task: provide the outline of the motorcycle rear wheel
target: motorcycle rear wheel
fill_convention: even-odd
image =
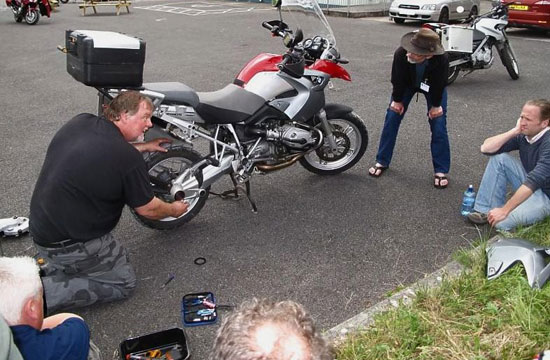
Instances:
[[[514,56],[508,43],[505,43],[503,48],[499,52],[502,62],[510,76],[513,80],[517,80],[519,77],[519,66]]]
[[[452,66],[454,67],[450,67],[449,70],[447,84],[448,85],[452,84],[458,77],[460,72],[460,70],[458,66]]]
[[[367,149],[368,143],[368,131],[363,121],[355,113],[351,112],[339,117],[328,118],[328,122],[332,125],[337,148],[334,152],[330,150],[330,146],[326,136],[323,143],[318,149],[307,154],[300,159],[300,164],[307,170],[320,175],[333,175],[338,174],[347,170],[354,166],[361,158]]]
[[[166,202],[170,202],[174,201],[170,194],[170,188],[173,180],[190,167],[201,159],[201,155],[194,151],[184,147],[175,145],[167,148],[168,152],[165,153],[159,152],[150,153],[145,159],[151,182],[155,196]],[[186,192],[185,199],[189,204],[188,211],[178,218],[170,217],[158,220],[152,220],[138,214],[135,210],[131,210],[133,214],[140,223],[150,228],[161,230],[170,230],[179,227],[193,219],[200,211],[205,204],[209,194],[210,186],[193,191]],[[198,172],[196,179],[200,184],[202,181],[202,173]],[[199,190],[206,191],[199,197]]]
[[[38,9],[28,9],[24,17],[25,18],[25,22],[29,25],[35,25],[39,20],[40,15],[39,14]]]

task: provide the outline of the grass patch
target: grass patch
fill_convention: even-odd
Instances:
[[[349,335],[348,339],[338,347],[337,360],[357,359],[492,359],[532,359],[533,355],[545,349],[550,349],[550,283],[546,284],[542,290],[530,289],[522,266],[515,265],[498,278],[490,281],[486,280],[486,237],[475,251],[461,249],[453,257],[468,269],[459,278],[443,280],[440,287],[432,289],[421,289],[412,303],[378,314],[373,325],[364,331]],[[550,247],[550,218],[536,225],[518,230],[513,236],[526,239],[534,243]]]

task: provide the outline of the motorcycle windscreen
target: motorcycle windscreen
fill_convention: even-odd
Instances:
[[[316,0],[282,0],[282,4],[281,8],[283,21],[292,29],[295,30],[299,28],[303,31],[304,39],[313,38],[317,36],[320,36],[328,40],[332,46],[336,46],[336,42],[334,34],[328,22]]]

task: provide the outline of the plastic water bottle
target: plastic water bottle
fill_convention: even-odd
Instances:
[[[464,192],[464,193],[461,210],[461,214],[462,216],[466,216],[471,212],[473,211],[476,195],[473,185],[469,185],[468,189]]]

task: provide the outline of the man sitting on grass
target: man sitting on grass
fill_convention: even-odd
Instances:
[[[486,139],[481,147],[481,152],[491,156],[482,179],[475,203],[474,211],[466,217],[470,222],[480,225],[488,223],[498,229],[507,231],[515,228],[519,225],[529,225],[541,220],[550,214],[550,135],[549,131],[550,115],[550,101],[543,99],[529,100],[523,107],[519,118],[514,128],[504,133]],[[519,155],[521,162],[507,154],[514,150],[519,150]],[[513,195],[507,200],[507,185],[512,187]]]

